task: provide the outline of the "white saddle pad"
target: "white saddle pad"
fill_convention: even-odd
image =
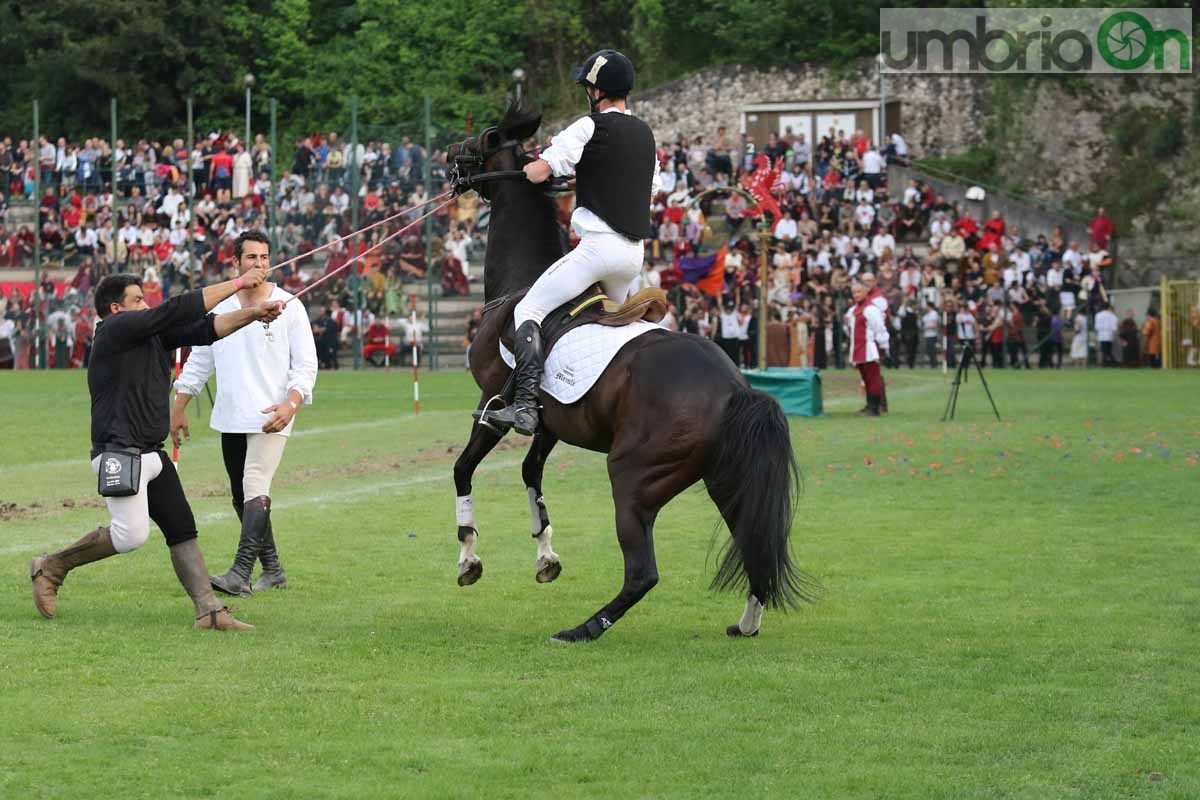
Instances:
[[[660,326],[643,320],[625,326],[613,327],[596,324],[586,324],[572,330],[559,339],[547,358],[541,386],[545,392],[561,403],[568,404],[576,402],[588,392],[603,373],[617,352],[629,341],[649,331],[663,330]],[[501,341],[500,346],[501,357],[510,368],[515,367],[515,357]]]

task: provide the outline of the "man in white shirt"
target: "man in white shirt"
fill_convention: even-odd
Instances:
[[[854,212],[856,222],[864,231],[869,229],[875,218],[875,210],[873,205],[864,197],[859,199],[859,204],[855,207]]]
[[[449,251],[461,264],[465,278],[470,282],[469,241],[462,228],[456,228],[448,245]]]
[[[807,196],[809,189],[809,183],[807,174],[803,170],[801,165],[798,161],[794,165],[791,173],[784,175],[781,181],[787,191],[794,191],[803,196]]]
[[[161,211],[169,217],[174,217],[179,207],[180,203],[184,202],[184,197],[179,192],[174,185],[171,185],[167,193],[163,198],[161,205]]]
[[[1010,262],[1015,268],[1017,272],[1017,280],[1021,283],[1025,282],[1027,274],[1032,271],[1032,262],[1031,257],[1027,250],[1020,248],[1014,248],[1010,253],[1009,258]]]
[[[1113,344],[1119,325],[1118,316],[1113,312],[1110,303],[1105,303],[1102,310],[1095,317],[1094,326],[1097,333],[1097,338],[1101,349],[1103,366],[1117,366],[1113,350]]]
[[[350,198],[346,193],[342,186],[338,185],[335,189],[333,194],[329,200],[336,214],[340,215],[345,213],[349,207]]]
[[[1056,293],[1060,291],[1063,285],[1063,271],[1058,261],[1053,261],[1046,273],[1045,278],[1045,285],[1048,293]]]
[[[82,226],[76,230],[75,237],[76,251],[81,255],[94,255],[99,240],[97,232],[90,222],[86,227]]]
[[[15,357],[16,352],[15,337],[17,329],[15,321],[6,317],[0,317],[0,341],[7,341],[8,345],[8,355]]]
[[[811,146],[807,144],[805,134],[799,133],[792,144],[793,155],[795,164],[804,165],[811,161]]]
[[[778,240],[784,242],[789,242],[797,236],[798,230],[797,224],[791,215],[785,215],[777,222],[774,232],[774,237]]]
[[[880,357],[888,352],[890,338],[883,314],[869,297],[868,289],[864,284],[856,282],[850,287],[854,304],[846,311],[846,325],[849,339],[850,363],[858,369],[867,393],[867,405],[859,413],[868,416],[879,416],[883,405],[884,390],[880,368]]]
[[[1076,241],[1071,241],[1067,249],[1062,256],[1062,263],[1065,268],[1070,268],[1076,276],[1080,275],[1083,262],[1083,258]]]
[[[664,193],[668,195],[672,194],[676,189],[677,180],[674,172],[670,170],[660,171],[660,193]]]
[[[882,184],[882,174],[886,166],[886,162],[872,142],[862,158],[863,175],[872,189],[876,191]]]
[[[277,554],[270,516],[272,479],[280,463],[298,408],[311,402],[318,367],[313,336],[305,306],[275,284],[265,282],[253,289],[243,289],[214,308],[217,314],[267,301],[285,303],[283,313],[273,325],[251,325],[209,346],[195,347],[175,384],[176,398],[170,421],[170,435],[177,446],[190,435],[185,410],[192,397],[200,393],[215,370],[218,376],[218,390],[209,426],[220,432],[223,456],[232,491],[234,508],[243,526],[234,563],[226,573],[210,578],[213,588],[226,594],[248,596],[253,592],[286,587],[286,577]],[[252,231],[241,235],[235,244],[233,264],[240,274],[270,265],[269,240],[262,232]],[[261,559],[263,567],[261,578],[251,588],[250,579],[256,560]]]
[[[1006,289],[1018,284],[1019,280],[1019,274],[1015,264],[1010,261],[1003,271],[1002,276],[1002,284]]]
[[[849,255],[852,249],[852,241],[848,234],[844,232],[839,232],[832,238],[834,253],[839,257],[843,257]]]
[[[175,222],[168,236],[168,240],[173,248],[186,243],[187,237],[187,231],[184,222]]]
[[[138,232],[138,245],[142,248],[142,252],[149,252],[153,247],[156,242],[156,237],[158,229],[156,225],[143,225]]]
[[[949,234],[952,229],[951,221],[945,216],[944,212],[939,211],[935,212],[929,226],[930,234],[930,247],[936,249],[941,246],[944,238]]]
[[[877,260],[882,259],[888,253],[894,253],[896,248],[895,238],[890,231],[883,229],[872,238],[871,249]]]
[[[922,327],[926,354],[931,368],[937,368],[937,345],[939,337],[940,321],[940,315],[934,306],[930,304],[926,306],[926,310],[922,317]]]
[[[649,203],[659,190],[658,165],[654,134],[646,123],[628,112],[625,101],[634,84],[634,66],[627,57],[614,50],[598,51],[572,72],[572,78],[585,88],[592,113],[579,118],[558,135],[539,157],[524,166],[526,177],[532,183],[542,183],[554,176],[576,175],[576,206],[571,219],[572,228],[580,237],[580,244],[542,274],[515,307],[515,397],[513,403],[488,418],[523,435],[534,435],[540,422],[538,393],[544,362],[540,324],[546,316],[597,281],[614,302],[623,303],[630,285],[640,274],[644,256],[643,240],[650,236]]]

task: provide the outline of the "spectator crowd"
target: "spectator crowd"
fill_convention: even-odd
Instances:
[[[891,366],[954,365],[962,345],[970,342],[985,365],[1057,367],[1064,363],[1157,363],[1161,333],[1154,313],[1142,326],[1115,318],[1106,289],[1112,284],[1114,224],[1102,208],[1090,223],[1088,242],[1067,240],[1060,227],[1031,236],[995,212],[985,220],[915,180],[903,187],[889,187],[887,165],[908,160],[908,145],[898,132],[881,149],[861,131],[830,130],[815,143],[788,132],[759,144],[720,128],[710,143],[701,136],[664,141],[657,152],[663,187],[652,203],[652,236],[646,243],[645,282],[669,290],[676,308],[663,325],[716,340],[737,364],[757,365],[758,327],[766,315],[771,363],[841,368],[846,360],[844,317],[855,280],[883,293],[894,343],[887,356]],[[0,174],[8,175],[8,197],[37,202],[34,224],[9,224],[9,201],[0,193],[0,266],[29,265],[38,236],[49,277],[32,291],[11,290],[0,301],[0,362],[30,365],[37,330],[44,331],[48,363],[61,367],[86,363],[92,287],[107,273],[140,272],[149,303],[229,277],[235,238],[246,229],[272,233],[277,263],[337,240],[359,227],[396,217],[360,237],[281,268],[280,281],[293,294],[333,272],[427,210],[426,167],[435,196],[446,188],[446,153],[429,153],[408,138],[350,143],[333,131],[296,140],[290,161],[272,164],[276,154],[260,134],[251,144],[217,131],[188,147],[183,140],[83,140],[0,141]],[[444,296],[466,296],[481,274],[487,215],[475,193],[467,193],[432,217],[427,241],[424,226],[392,240],[318,287],[308,298],[324,366],[336,366],[340,348],[361,335],[366,358],[392,360],[397,354],[388,329],[403,320],[406,341],[428,335],[429,320],[413,321],[404,286],[433,271]],[[754,205],[772,209],[766,272],[762,274]],[[700,287],[688,267],[708,256],[723,274]],[[705,192],[754,184],[764,188],[757,204],[737,192]],[[767,281],[767,307],[760,308],[760,280]],[[569,197],[562,206],[564,228],[570,213]],[[44,191],[35,199],[35,171]]]
[[[353,146],[334,131],[297,140],[291,161],[274,164],[278,185],[271,185],[273,150],[260,134],[249,144],[228,133],[213,132],[189,149],[184,141],[139,140],[135,143],[90,138],[77,145],[65,139],[15,142],[7,137],[0,141],[0,174],[7,175],[8,196],[0,192],[0,267],[30,267],[39,240],[45,280],[36,288],[14,286],[0,301],[0,366],[35,364],[38,330],[46,336],[47,364],[60,367],[85,364],[92,288],[107,273],[132,272],[142,275],[147,301],[152,305],[181,292],[230,276],[234,241],[246,229],[272,233],[277,263],[337,240],[359,227],[385,221],[369,233],[282,268],[278,280],[293,294],[365,252],[430,209],[425,184],[426,167],[435,196],[446,188],[445,152],[430,153],[407,137],[395,142],[368,140]],[[435,214],[429,223],[391,240],[312,292],[307,302],[314,311],[314,334],[323,337],[331,366],[339,349],[327,332],[336,326],[336,342],[345,344],[358,333],[364,338],[379,319],[410,320],[405,284],[424,280],[431,266],[444,295],[467,295],[480,274],[471,264],[481,264],[483,243],[477,227],[478,199],[471,193]],[[14,223],[9,198],[35,202],[33,222]],[[70,357],[58,357],[58,339],[65,337]],[[35,171],[43,192],[35,199]]]
[[[845,321],[853,281],[883,293],[893,342],[886,359],[890,366],[955,366],[963,345],[970,343],[985,366],[1029,368],[1033,357],[1041,369],[1089,362],[1116,365],[1118,349],[1124,364],[1158,366],[1162,332],[1154,310],[1140,327],[1129,310],[1118,323],[1108,295],[1115,263],[1110,250],[1116,227],[1102,207],[1090,222],[1088,242],[1068,240],[1060,227],[1030,235],[995,211],[986,219],[977,219],[969,201],[954,205],[918,179],[903,187],[888,187],[888,163],[907,163],[908,147],[901,134],[893,134],[881,149],[861,131],[830,130],[813,144],[802,135],[771,136],[761,148],[744,135],[735,140],[721,128],[710,145],[701,136],[662,143],[658,153],[664,188],[652,206],[653,238],[647,244],[648,282],[672,292],[678,313],[664,321],[667,326],[715,339],[740,366],[757,366],[760,280],[767,280],[768,361],[773,365],[842,367],[846,362]],[[749,201],[740,193],[706,190],[768,185],[771,230],[765,274]],[[703,287],[687,280],[699,258],[716,251],[724,264],[723,280]],[[774,169],[763,184],[754,173]]]

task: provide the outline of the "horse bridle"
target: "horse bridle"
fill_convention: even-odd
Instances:
[[[458,195],[488,183],[509,180],[526,180],[525,172],[519,169],[472,173],[471,169],[482,169],[485,163],[497,153],[507,149],[512,149],[518,162],[533,159],[526,152],[521,141],[516,139],[503,139],[491,146],[485,146],[486,141],[501,130],[497,125],[486,129],[474,140],[465,140],[461,151],[455,155],[448,176],[454,192]],[[554,178],[545,184],[546,190],[553,193],[571,191],[569,178]]]
[[[485,163],[497,153],[510,148],[517,157],[518,161],[525,155],[521,141],[514,139],[503,139],[491,147],[484,144],[501,131],[497,125],[484,130],[474,141],[472,146],[467,144],[472,140],[464,141],[462,150],[455,155],[449,176],[455,194],[460,194],[487,183],[503,180],[525,180],[525,173],[521,170],[507,170],[473,173],[471,169],[482,169]]]

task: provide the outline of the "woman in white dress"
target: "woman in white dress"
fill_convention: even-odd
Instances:
[[[232,193],[234,198],[239,200],[250,193],[251,176],[253,161],[251,156],[242,144],[238,143],[234,160]]]
[[[1075,314],[1074,325],[1074,334],[1071,341],[1070,358],[1075,366],[1085,366],[1088,354],[1088,328],[1086,315],[1082,312]]]

